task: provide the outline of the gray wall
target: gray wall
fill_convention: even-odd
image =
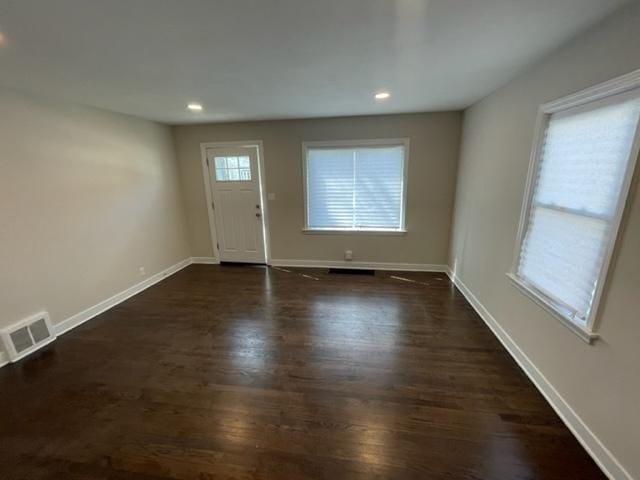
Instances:
[[[0,89],[0,307],[0,329],[41,310],[49,311],[53,323],[57,323],[143,280],[137,270],[144,265],[148,277],[188,257],[189,252],[170,128],[160,124],[95,109],[54,102]]]
[[[354,251],[354,261],[434,264],[447,264],[449,239],[460,134],[461,112],[438,113],[320,119],[175,126],[174,135],[180,168],[187,215],[191,248],[194,256],[213,256],[212,252],[201,165],[200,143],[226,141],[263,140],[264,146],[267,191],[276,194],[276,200],[268,202],[272,259],[342,261],[346,248]],[[408,177],[406,228],[407,232],[405,236],[303,234],[304,214],[303,210],[302,141],[313,141],[387,138],[409,137],[411,141]]]
[[[640,198],[636,181],[632,189],[625,223],[617,244],[617,255],[611,267],[608,292],[602,306],[599,329],[602,339],[592,346],[586,344],[511,285],[505,275],[512,261],[538,106],[543,103],[640,68],[640,7],[636,4],[560,49],[536,66],[468,110],[465,115],[451,250],[451,265],[455,267],[456,273],[603,443],[636,478],[640,478],[640,303]]]

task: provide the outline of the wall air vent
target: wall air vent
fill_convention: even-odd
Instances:
[[[30,354],[53,341],[56,337],[53,333],[48,313],[46,312],[40,312],[0,331],[0,335],[6,351],[11,361],[14,362]]]

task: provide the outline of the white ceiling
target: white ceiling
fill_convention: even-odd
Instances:
[[[194,122],[330,116],[458,109],[469,105],[501,85],[537,58],[622,5],[623,0],[0,0],[0,31],[6,39],[0,50],[0,84],[173,124]],[[188,101],[202,102],[206,109],[199,114],[186,110]],[[393,96],[384,102],[375,102],[373,92],[387,89]]]

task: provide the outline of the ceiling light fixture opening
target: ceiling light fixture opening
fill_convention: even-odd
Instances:
[[[380,92],[375,94],[375,99],[380,100],[388,99],[390,97],[390,93],[386,92]]]
[[[203,109],[203,105],[198,103],[192,103],[188,104],[187,108],[192,111],[202,111]]]

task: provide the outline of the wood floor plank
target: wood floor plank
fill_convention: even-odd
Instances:
[[[328,274],[326,270],[272,269],[254,266],[193,265],[75,329],[36,355],[0,370],[0,448],[1,479],[140,479],[144,480],[229,479],[603,479],[601,472],[465,300],[442,273],[377,272],[374,276]]]

